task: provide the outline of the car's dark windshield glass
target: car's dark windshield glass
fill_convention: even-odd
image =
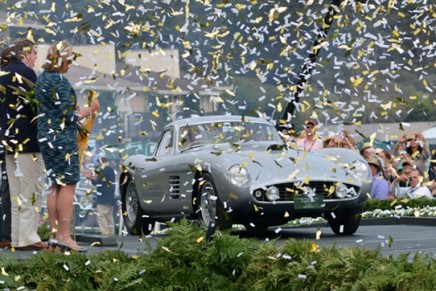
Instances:
[[[187,125],[179,129],[177,147],[182,150],[199,145],[225,143],[236,143],[256,141],[271,141],[279,143],[283,143],[275,128],[271,125],[262,123],[248,122],[214,122],[212,123],[206,123]]]

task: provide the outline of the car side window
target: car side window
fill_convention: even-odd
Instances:
[[[169,130],[163,133],[163,134],[156,153],[156,156],[162,156],[169,155],[172,153],[172,149],[173,145],[172,146],[173,140],[172,135],[172,131]]]

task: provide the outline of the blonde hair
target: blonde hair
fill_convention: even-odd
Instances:
[[[45,69],[56,72],[63,73],[68,71],[69,66],[73,61],[74,56],[73,49],[70,43],[66,41],[58,41],[53,43],[48,50],[47,55],[45,62],[42,67]]]

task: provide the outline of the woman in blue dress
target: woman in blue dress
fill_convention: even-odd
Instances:
[[[90,106],[80,109],[77,103],[77,99],[74,89],[63,74],[67,72],[73,61],[74,54],[71,45],[65,41],[59,41],[51,45],[48,51],[46,60],[43,66],[44,70],[39,77],[35,85],[35,92],[38,103],[38,140],[48,176],[51,182],[47,198],[47,206],[50,223],[51,233],[54,238],[51,242],[65,248],[80,251],[87,251],[80,247],[71,237],[71,223],[73,212],[73,204],[76,185],[80,179],[79,159],[77,139],[77,121],[82,119],[98,111],[99,107],[98,101],[94,101]]]

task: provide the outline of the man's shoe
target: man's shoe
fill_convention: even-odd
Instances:
[[[11,246],[11,242],[0,242],[0,248],[10,248]]]
[[[20,247],[16,247],[15,249],[20,250],[31,251],[47,249],[48,247],[46,243],[42,242],[38,242],[27,246]]]

